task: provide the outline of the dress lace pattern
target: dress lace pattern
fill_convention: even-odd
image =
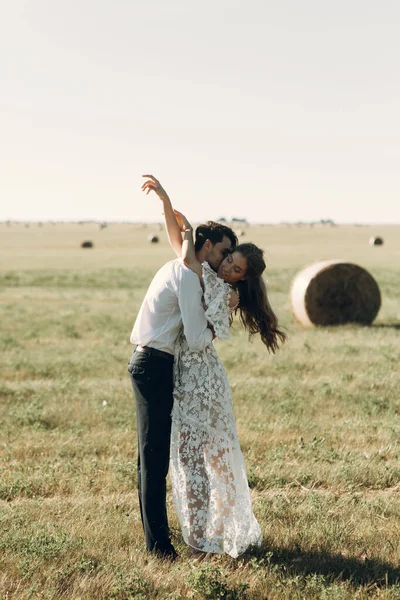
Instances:
[[[176,343],[174,367],[174,404],[172,414],[171,453],[170,468],[174,501],[185,542],[198,550],[215,553],[226,553],[235,558],[253,544],[259,545],[262,539],[260,527],[253,513],[244,460],[237,434],[232,405],[232,396],[226,372],[212,344],[201,352],[190,351],[182,331]],[[216,335],[222,339],[229,339],[229,301],[230,287],[212,271],[207,262],[203,264],[204,296],[207,318],[214,328]]]

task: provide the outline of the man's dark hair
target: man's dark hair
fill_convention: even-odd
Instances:
[[[232,251],[238,243],[238,238],[232,229],[219,223],[211,221],[207,221],[207,223],[199,225],[196,229],[195,236],[195,251],[199,252],[208,238],[213,245],[222,241],[224,236],[231,240],[232,247]]]

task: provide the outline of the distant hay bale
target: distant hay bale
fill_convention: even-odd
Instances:
[[[379,288],[375,280],[366,270],[354,264],[338,260],[318,261],[305,268],[297,274],[292,284],[290,295],[291,304],[293,312],[298,321],[306,326],[317,326],[340,325],[348,323],[371,324],[377,315],[381,305],[381,296]]]
[[[245,231],[241,229],[240,231],[239,229],[236,233],[238,238],[241,237],[245,236],[246,231],[245,233]]]
[[[375,246],[379,245],[383,245],[384,241],[383,242],[383,238],[379,237],[371,237],[369,240],[369,244],[371,245],[375,245]]]
[[[147,238],[150,243],[158,243],[159,241],[159,239],[157,235],[149,235],[148,238]]]
[[[108,226],[107,222],[103,222],[99,224],[99,226],[100,230],[107,228],[107,224]]]
[[[84,248],[93,248],[94,246],[93,242],[89,240],[88,240],[81,242],[81,247]]]

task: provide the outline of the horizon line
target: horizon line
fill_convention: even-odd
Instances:
[[[333,226],[344,225],[367,226],[381,225],[382,226],[399,226],[400,222],[396,223],[383,221],[334,221],[333,219],[280,221],[250,221],[246,219],[233,218],[231,219],[220,218],[215,220],[218,222],[234,224],[238,226],[267,225],[314,225]],[[163,220],[112,220],[87,218],[85,219],[8,219],[0,220],[0,225],[23,224],[89,224],[108,225],[115,224],[158,225],[160,224],[164,225]],[[205,222],[201,220],[194,220],[193,223],[198,224]]]

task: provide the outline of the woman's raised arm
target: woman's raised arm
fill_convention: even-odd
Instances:
[[[163,203],[165,224],[170,245],[171,245],[178,257],[182,257],[182,233],[175,217],[173,209],[169,196],[156,178],[151,175],[142,175],[149,179],[142,184],[142,189],[147,195],[150,191],[154,190]]]
[[[174,210],[174,215],[180,229],[184,234],[184,237],[182,247],[182,257],[185,265],[193,271],[199,276],[201,284],[203,287],[202,266],[196,256],[193,238],[193,229],[191,225],[184,215],[178,211]]]

